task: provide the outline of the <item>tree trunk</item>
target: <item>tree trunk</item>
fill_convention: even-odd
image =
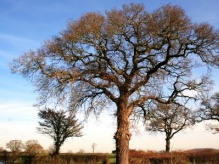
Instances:
[[[60,150],[60,145],[59,144],[55,144],[55,148],[54,155],[58,155]]]
[[[168,137],[164,140],[166,140],[166,152],[170,152],[170,138]]]
[[[129,162],[129,141],[131,137],[130,133],[129,132],[129,113],[126,107],[127,106],[123,104],[122,106],[121,103],[119,107],[118,105],[117,114],[117,131],[114,137],[116,141],[116,164],[128,164]]]

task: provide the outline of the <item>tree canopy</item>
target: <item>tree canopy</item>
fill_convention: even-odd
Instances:
[[[30,140],[26,141],[23,147],[24,147],[24,150],[27,154],[31,155],[40,154],[38,153],[43,153],[44,151],[43,147],[39,144],[37,140]]]
[[[201,106],[199,110],[198,111],[198,121],[209,120],[214,120],[218,122],[219,122],[219,93],[217,92],[218,93],[214,93],[212,96],[203,98],[201,102]],[[207,129],[213,132],[214,133],[219,133],[219,125],[209,124],[207,125]]]
[[[194,125],[195,123],[195,112],[188,108],[184,106],[182,106],[178,104],[157,104],[155,108],[152,109],[151,108],[146,117],[146,130],[151,131],[149,132],[155,133],[160,132],[165,133],[166,137],[165,139],[166,141],[166,152],[170,152],[170,141],[173,137],[174,135],[183,130]]]
[[[127,164],[128,160],[129,142],[131,135],[129,131],[130,122],[129,117],[137,108],[141,109],[149,100],[155,100],[161,103],[170,103],[174,101],[180,102],[182,98],[187,100],[191,98],[199,98],[192,95],[186,95],[185,90],[194,90],[201,94],[207,87],[210,82],[209,77],[204,75],[199,78],[193,78],[192,73],[193,68],[197,68],[200,63],[209,66],[219,66],[219,58],[218,54],[219,46],[219,38],[218,31],[207,23],[193,23],[185,13],[183,9],[179,6],[165,5],[150,13],[146,11],[143,5],[130,3],[132,4],[123,5],[121,9],[113,9],[103,14],[96,12],[90,12],[83,15],[77,20],[72,21],[68,24],[67,28],[58,35],[47,41],[38,50],[25,53],[17,59],[14,59],[11,67],[13,72],[22,74],[26,78],[31,79],[40,95],[39,104],[42,105],[55,98],[59,104],[64,101],[74,106],[76,101],[79,108],[84,104],[87,110],[102,110],[109,103],[114,103],[116,108],[117,126],[117,131],[114,137],[116,139],[117,161],[118,164]]]
[[[54,145],[55,149],[54,154],[58,154],[61,146],[66,140],[67,138],[76,137],[81,137],[82,135],[81,131],[83,127],[78,121],[75,117],[75,114],[70,111],[68,112],[63,110],[57,111],[48,108],[39,111],[38,115],[41,120],[39,123],[38,131],[43,134],[49,135],[54,141]]]
[[[23,148],[23,144],[21,140],[13,140],[9,141],[7,144],[6,142],[6,147],[11,150],[12,153],[17,153],[21,152],[21,151]]]

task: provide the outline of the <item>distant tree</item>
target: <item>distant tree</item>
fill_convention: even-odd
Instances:
[[[199,24],[193,23],[182,8],[178,6],[165,5],[151,13],[147,12],[142,4],[132,4],[124,5],[119,9],[113,9],[103,14],[96,12],[92,12],[85,14],[77,20],[70,22],[66,30],[44,43],[40,49],[28,52],[13,61],[12,66],[12,72],[21,74],[26,78],[31,79],[40,95],[38,105],[45,105],[45,103],[53,101],[60,103],[67,102],[70,106],[75,105],[74,101],[78,102],[78,107],[80,110],[82,105],[89,111],[99,111],[104,110],[107,104],[114,104],[116,108],[111,108],[115,114],[117,121],[117,130],[114,136],[116,143],[116,160],[117,164],[127,164],[129,160],[129,141],[131,138],[130,129],[130,117],[135,110],[152,99],[164,103],[169,103],[175,100],[184,98],[188,99],[192,97],[184,94],[186,90],[194,90],[199,92],[204,89],[208,82],[208,77],[204,76],[199,78],[191,76],[194,69],[200,66],[219,66],[219,60],[218,56],[219,46],[218,47],[219,35],[218,30],[214,29],[211,25],[204,23]]]
[[[4,148],[2,147],[0,147],[0,153],[4,151]]]
[[[195,117],[194,112],[191,111],[191,109],[181,106],[177,104],[158,104],[155,108],[149,111],[146,118],[146,130],[147,130],[154,133],[160,132],[165,133],[166,137],[165,139],[166,141],[166,152],[170,152],[170,141],[176,133],[177,133],[183,130],[188,127],[190,127],[195,124]]]
[[[55,150],[55,149],[54,145],[50,145],[47,150],[48,153],[50,154],[54,154]]]
[[[91,145],[93,152],[94,154],[94,151],[97,145],[98,144],[94,143]]]
[[[38,114],[38,115],[41,120],[39,123],[38,131],[43,134],[49,135],[54,141],[54,147],[55,149],[54,154],[58,154],[60,149],[60,148],[67,138],[76,137],[81,137],[82,135],[81,131],[83,127],[78,121],[75,117],[76,117],[75,113],[74,113],[70,111],[66,111],[62,110],[56,111],[52,109],[46,108],[48,109],[40,110]]]
[[[33,155],[41,153],[45,152],[44,151],[43,147],[39,144],[37,140],[28,140],[24,145],[24,151],[29,154]]]
[[[74,152],[72,150],[68,150],[67,153],[72,154]]]
[[[81,154],[85,153],[84,149],[80,149],[77,153]]]
[[[21,140],[12,140],[7,143],[6,144],[6,148],[10,149],[12,151],[10,152],[17,153],[21,152],[23,148],[23,144]]]
[[[198,112],[197,111],[199,120],[197,121],[210,120],[217,120],[215,121],[219,122],[219,92],[214,94],[210,97],[207,97],[203,98],[202,103],[201,101],[201,106]],[[219,125],[207,124],[207,130],[209,130],[213,132],[214,133],[219,133]]]

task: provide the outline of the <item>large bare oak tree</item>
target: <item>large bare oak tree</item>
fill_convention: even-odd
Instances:
[[[115,135],[117,156],[116,157],[117,164],[128,164],[129,140],[132,138],[129,130],[130,124],[130,117],[135,109],[139,108],[151,99],[164,103],[168,103],[173,101],[179,101],[180,97],[189,98],[192,96],[185,95],[185,90],[198,90],[204,87],[209,82],[208,77],[203,76],[196,80],[192,78],[192,69],[198,66],[198,61],[210,66],[219,65],[218,51],[219,47],[218,43],[219,39],[218,32],[210,25],[206,23],[198,24],[193,23],[185,13],[183,9],[177,6],[165,5],[151,13],[145,11],[144,5],[136,4],[125,5],[120,9],[115,9],[108,11],[104,14],[94,12],[86,13],[78,19],[69,23],[67,29],[43,44],[43,46],[37,50],[28,52],[13,61],[12,67],[12,71],[32,80],[40,94],[40,106],[56,97],[59,104],[63,101],[72,102],[74,106],[77,99],[78,105],[83,105],[89,110],[101,110],[108,103],[114,103],[116,107],[117,129]]]

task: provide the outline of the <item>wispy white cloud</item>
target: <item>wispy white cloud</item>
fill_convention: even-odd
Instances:
[[[9,69],[9,64],[12,60],[14,57],[12,54],[5,52],[0,50],[0,68],[7,69]]]
[[[207,22],[218,28],[219,26],[219,18],[218,20],[219,11],[218,9],[219,1],[213,0],[204,0],[200,1],[194,0],[195,1],[186,0],[188,1],[187,3],[182,1],[178,3],[181,3],[188,15],[189,16],[193,19],[191,20],[198,23],[205,22]],[[197,5],[198,2],[198,7]]]
[[[3,51],[0,51],[0,57],[3,59],[11,59],[12,56],[9,54]]]
[[[10,118],[11,122],[14,118],[14,120],[19,120],[20,122],[27,121],[31,122],[35,122],[37,118],[37,108],[34,108],[32,104],[24,101],[25,102],[19,102],[21,103],[15,102],[5,103],[1,103],[0,108],[1,115],[0,117],[0,121],[2,121],[6,119],[6,118]]]
[[[10,44],[18,47],[19,46],[24,47],[28,46],[31,47],[31,45],[35,45],[39,44],[35,41],[31,39],[18,36],[17,36],[10,34],[4,33],[0,33],[0,41],[5,43],[6,44]]]

